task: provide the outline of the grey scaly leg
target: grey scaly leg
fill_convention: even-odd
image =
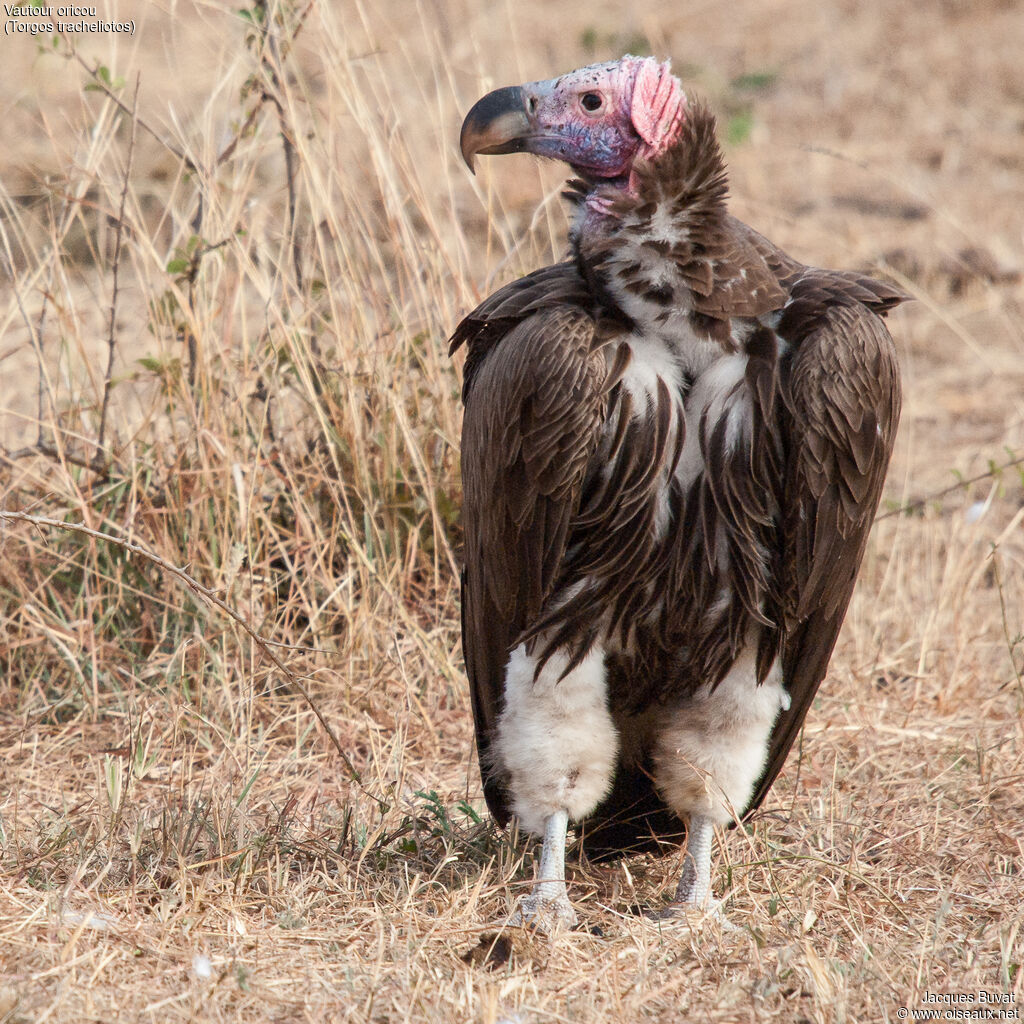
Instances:
[[[706,908],[715,902],[711,898],[711,855],[714,831],[712,819],[695,814],[689,823],[684,868],[676,891],[676,900],[680,902]]]
[[[565,851],[568,822],[568,813],[561,809],[545,819],[545,825],[541,858],[534,886],[530,894],[521,899],[517,908],[509,920],[509,925],[523,925],[549,932],[561,925],[572,927],[577,923],[577,916],[569,901],[565,881]]]

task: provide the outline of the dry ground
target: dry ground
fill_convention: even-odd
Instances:
[[[0,170],[0,502],[117,539],[6,520],[0,534],[0,1021],[888,1021],[936,993],[1003,992],[1024,1003],[1024,641],[1024,484],[1019,467],[989,471],[1024,454],[1024,9],[1010,0],[683,2],[489,5],[475,0],[292,2],[240,17],[236,4],[126,1],[97,13],[137,20],[135,35],[0,40],[4,143]],[[891,319],[905,375],[906,408],[884,508],[827,681],[787,770],[750,828],[725,835],[713,878],[739,931],[650,924],[632,911],[668,898],[680,859],[573,868],[572,893],[591,930],[514,944],[505,963],[464,961],[531,876],[530,853],[483,822],[457,628],[459,366],[446,358],[446,333],[484,292],[561,250],[560,169],[509,156],[470,178],[456,157],[459,117],[484,90],[640,49],[671,55],[688,88],[715,105],[727,143],[736,212],[808,263],[888,271],[919,299]],[[345,752],[344,760],[300,692],[308,691]],[[202,590],[190,589],[146,552],[186,571]]]

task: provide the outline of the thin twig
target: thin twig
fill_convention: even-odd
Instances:
[[[124,113],[134,118],[140,126],[157,142],[184,163],[191,172],[198,172],[199,168],[183,151],[168,140],[141,118],[136,118],[135,112],[127,107],[99,75],[99,64],[91,68],[75,49],[73,56],[89,75],[95,87]]]
[[[361,784],[361,777],[344,750],[329,723],[297,676],[283,662],[259,633],[254,630],[243,618],[212,590],[204,586],[188,573],[160,556],[139,544],[88,527],[79,523],[70,523],[50,518],[31,515],[25,512],[0,510],[0,519],[11,521],[20,521],[39,527],[50,527],[84,535],[113,544],[133,554],[140,555],[177,579],[189,589],[216,607],[242,627],[260,649],[286,677],[288,681],[305,700],[322,725],[354,781]]]
[[[267,71],[273,91],[270,98],[276,109],[285,162],[288,205],[288,232],[291,240],[292,258],[298,292],[302,293],[303,281],[301,258],[301,245],[297,236],[296,155],[291,131],[285,114],[282,82],[278,70],[281,66],[281,50],[274,27],[274,13],[268,9],[265,14],[266,44],[272,59],[262,58],[262,66]]]
[[[255,105],[230,141],[214,161],[217,168],[231,157],[240,142],[250,130],[256,118],[263,107],[272,97],[264,90],[257,98]],[[280,48],[281,55],[286,55],[287,51],[298,36],[315,4],[316,0],[311,0],[299,17],[289,37],[284,46]]]
[[[109,479],[113,459],[100,451],[90,457],[79,454],[45,441],[10,451],[0,446],[0,460],[12,463],[21,459],[36,456],[43,456],[62,463],[67,463],[87,469],[96,474],[103,480]]]
[[[1005,470],[1024,463],[1024,456],[1019,456],[985,472],[968,479],[959,481],[933,494],[911,501],[906,504],[877,516],[875,522],[916,510],[951,493],[961,490],[981,481],[995,477]]]
[[[215,160],[215,166],[219,167],[225,162],[230,159],[238,145],[251,128],[257,116],[266,102],[268,98],[265,94],[259,97],[243,123],[231,140],[224,148]]]
[[[108,338],[108,360],[103,385],[103,394],[98,432],[96,443],[96,455],[102,456],[104,445],[106,425],[116,349],[115,333],[117,304],[119,288],[119,269],[124,228],[125,211],[136,138],[137,118],[137,104],[141,73],[137,73],[135,88],[132,104],[131,121],[132,128],[130,136],[117,222],[112,274],[112,286]]]

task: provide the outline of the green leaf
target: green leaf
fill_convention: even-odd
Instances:
[[[755,92],[765,91],[776,83],[779,76],[777,71],[773,70],[760,71],[747,73],[734,78],[730,84],[733,89],[738,91]]]
[[[467,801],[463,800],[457,804],[457,808],[476,825],[482,824],[482,819],[476,811]]]
[[[95,72],[95,77],[102,84],[90,83],[85,86],[85,91],[116,91],[121,89],[125,85],[125,81],[122,77],[113,78],[109,69],[106,65],[100,65]]]
[[[726,134],[729,145],[740,145],[749,139],[754,123],[753,113],[747,109],[736,114],[728,121]]]
[[[166,267],[168,273],[176,275],[187,273],[190,263],[189,259],[183,258],[176,258],[169,261]]]
[[[580,34],[580,45],[583,50],[589,54],[593,54],[597,48],[598,42],[598,35],[597,30],[593,27],[585,27]]]

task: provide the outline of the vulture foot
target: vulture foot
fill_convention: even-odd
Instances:
[[[689,905],[699,909],[718,903],[712,896],[710,888],[710,864],[708,863],[703,871],[697,866],[694,857],[688,852],[685,859],[684,868],[677,887],[675,902],[684,905]]]
[[[508,922],[509,926],[523,926],[548,934],[552,933],[561,927],[574,927],[578,922],[577,916],[568,898],[565,881],[564,856],[569,813],[560,809],[546,819],[540,862],[534,887],[530,894],[522,898]]]
[[[551,897],[537,891],[522,898],[508,921],[508,925],[514,927],[523,927],[548,935],[553,934],[561,929],[572,929],[578,924],[578,917],[564,891]]]
[[[647,919],[656,922],[685,921],[687,925],[701,925],[708,922],[715,922],[723,932],[734,932],[742,930],[730,921],[722,910],[723,902],[708,896],[705,901],[699,904],[687,901],[675,900],[659,909],[650,911],[645,915]]]
[[[683,869],[673,901],[659,910],[650,912],[649,919],[661,921],[684,917],[689,921],[715,920],[723,930],[738,930],[728,920],[722,911],[722,901],[715,899],[711,892],[711,855],[714,827],[711,818],[694,814],[689,823],[687,845]]]

